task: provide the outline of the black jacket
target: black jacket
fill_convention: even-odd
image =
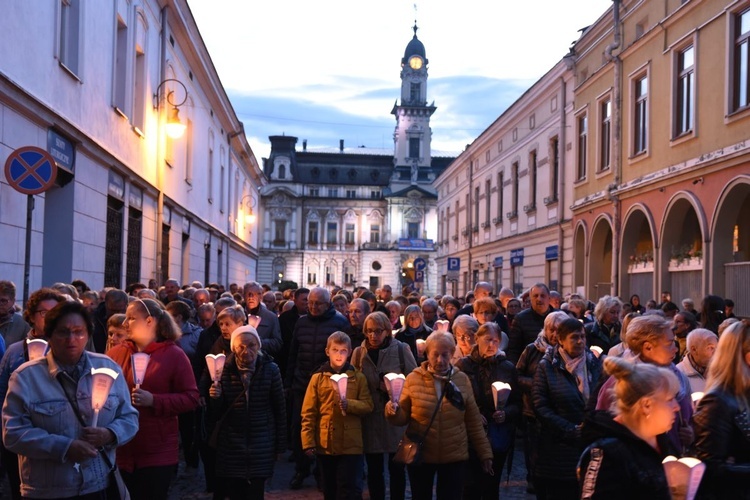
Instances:
[[[295,305],[290,309],[280,314],[278,319],[280,327],[282,342],[281,350],[277,362],[283,375],[287,374],[287,364],[290,346],[295,326],[300,316],[299,310]]]
[[[508,445],[512,442],[515,426],[520,416],[520,409],[521,398],[516,370],[512,363],[508,361],[505,355],[501,352],[492,358],[485,358],[481,357],[476,346],[472,350],[470,355],[462,358],[457,362],[456,367],[466,374],[470,379],[475,399],[480,412],[485,418],[489,425],[496,425],[500,431],[508,435]],[[506,419],[503,424],[495,424],[493,420],[492,415],[496,410],[492,392],[492,383],[498,381],[505,382],[511,384],[511,392],[504,408]],[[506,451],[504,450],[492,450],[496,451]]]
[[[750,419],[746,410],[741,412],[736,398],[731,394],[722,390],[712,390],[702,398],[694,416],[695,442],[696,456],[707,465],[697,498],[720,499],[750,499]]]
[[[542,315],[538,314],[531,308],[523,310],[514,317],[509,334],[509,344],[506,352],[509,360],[514,363],[517,363],[523,350],[528,344],[533,342],[544,326],[544,321],[547,315],[555,310],[550,306],[546,312]]]
[[[300,317],[296,323],[289,352],[289,357],[287,365],[287,386],[299,393],[304,394],[313,372],[328,360],[325,352],[328,336],[337,331],[345,332],[350,324],[348,320],[331,305],[329,309],[320,316],[313,316],[309,314]]]
[[[522,393],[523,407],[523,416],[531,418],[535,418],[532,400],[532,391],[534,378],[539,363],[546,352],[540,351],[534,343],[530,343],[524,350],[516,365],[519,387]]]
[[[587,406],[574,378],[566,369],[557,346],[547,352],[538,365],[533,384],[532,399],[535,413],[540,425],[539,455],[535,472],[539,477],[563,480],[576,480],[576,465],[585,446],[581,438],[580,425],[583,423]],[[586,366],[590,391],[594,389],[602,373],[601,361],[586,349]]]
[[[598,346],[602,349],[604,354],[608,353],[610,348],[621,342],[620,336],[621,326],[619,322],[614,324],[611,329],[608,328],[600,322],[596,321],[585,325],[585,329],[588,347]]]
[[[222,395],[218,398],[209,400],[211,430],[220,419],[226,415],[218,432],[216,455],[216,477],[241,478],[267,478],[271,476],[276,454],[285,452],[286,446],[286,425],[285,402],[281,376],[277,365],[268,359],[263,353],[259,353],[248,391],[245,391],[239,370],[236,365],[234,354],[230,354],[227,358],[221,378]]]
[[[414,334],[410,333],[408,326],[403,326],[395,335],[395,339],[408,345],[412,352],[414,359],[417,361],[418,365],[424,360],[424,356],[419,356],[416,344],[416,339],[421,339],[425,340],[433,331],[423,323],[419,330]]]
[[[664,455],[658,452],[647,443],[633,434],[629,429],[614,421],[608,412],[600,411],[590,416],[584,423],[583,432],[585,437],[590,436],[596,440],[582,453],[578,467],[578,478],[581,489],[581,499],[629,500],[633,499],[670,500],[671,495],[662,464]]]

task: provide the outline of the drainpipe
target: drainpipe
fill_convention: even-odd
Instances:
[[[561,98],[560,117],[560,131],[557,150],[558,160],[558,186],[556,186],[559,199],[558,206],[558,271],[557,275],[558,287],[558,291],[562,292],[562,282],[564,256],[564,231],[563,224],[568,225],[565,221],[565,175],[563,174],[567,169],[564,150],[566,142],[566,110],[567,104],[566,100],[567,86],[564,75],[560,79]],[[572,284],[574,286],[575,269],[573,269]]]
[[[605,48],[605,53],[607,60],[613,63],[614,80],[613,84],[612,117],[613,130],[612,135],[612,167],[614,176],[613,181],[608,188],[609,192],[609,199],[613,205],[613,237],[612,292],[615,296],[620,294],[621,215],[621,201],[615,192],[622,180],[622,111],[621,104],[622,82],[622,61],[618,56],[612,53],[621,47],[620,14],[620,6],[621,0],[613,0],[613,42]]]
[[[469,278],[468,281],[470,282],[473,275],[472,249],[473,243],[473,223],[471,215],[472,215],[474,202],[473,195],[473,187],[474,183],[473,174],[473,159],[470,159],[469,166],[469,196],[468,198],[469,202],[466,207],[467,213],[466,218],[468,229],[468,274]],[[465,290],[465,296],[469,290]],[[469,284],[467,281],[467,289]]]
[[[163,237],[162,233],[164,204],[163,181],[163,152],[161,147],[163,135],[163,125],[164,108],[161,102],[161,96],[156,96],[159,101],[158,131],[156,162],[156,187],[158,192],[157,201],[156,226],[156,249],[155,276],[157,284],[161,285],[167,277],[163,276],[161,272],[162,248]],[[167,27],[168,7],[164,6],[161,11],[160,64],[159,82],[163,82],[166,78],[166,63]]]

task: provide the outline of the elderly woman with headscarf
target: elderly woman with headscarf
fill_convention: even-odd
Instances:
[[[577,319],[568,318],[557,324],[557,345],[549,349],[539,363],[533,383],[532,396],[535,414],[540,426],[539,454],[534,471],[534,485],[539,499],[578,499],[578,485],[576,475],[576,465],[585,445],[581,439],[581,426],[584,419],[587,401],[602,373],[601,361],[586,347],[584,327]]]
[[[210,427],[216,440],[214,444],[216,451],[216,487],[214,498],[223,498],[263,499],[265,480],[272,475],[276,456],[286,450],[286,415],[282,379],[278,366],[260,350],[261,340],[253,326],[242,326],[231,333],[231,352],[227,358],[219,382],[211,386],[209,404],[213,420]]]
[[[418,304],[413,304],[406,307],[404,314],[404,326],[396,333],[395,338],[400,341],[406,343],[411,349],[415,360],[419,361],[423,359],[422,348],[418,346],[417,340],[425,340],[433,330],[425,324],[422,309]]]
[[[373,411],[363,417],[363,441],[365,457],[367,464],[367,480],[369,493],[371,500],[381,500],[385,498],[385,480],[384,461],[387,462],[390,481],[390,499],[395,500],[404,499],[406,482],[404,465],[392,461],[400,439],[406,429],[388,424],[385,419],[384,408],[389,398],[384,381],[384,376],[389,373],[408,375],[417,365],[411,351],[407,345],[392,337],[389,318],[383,312],[373,312],[366,317],[363,329],[365,336],[365,341],[354,349],[351,360],[353,366],[365,375],[374,406]]]
[[[454,336],[457,347],[451,361],[454,365],[462,358],[469,355],[476,344],[476,333],[479,327],[477,320],[471,315],[462,315],[455,318],[453,325],[452,332]]]
[[[518,389],[516,369],[500,349],[502,331],[495,322],[487,322],[478,329],[476,336],[477,344],[468,356],[461,359],[455,366],[469,377],[477,404],[485,426],[493,453],[493,465],[494,475],[483,473],[478,456],[471,446],[467,473],[470,480],[465,483],[464,498],[481,499],[498,499],[500,479],[507,454],[515,437],[515,426],[521,412],[521,396]],[[500,406],[493,393],[493,385],[496,381],[510,384],[511,391],[507,400]]]
[[[431,499],[436,475],[437,475],[437,500],[461,498],[465,479],[465,466],[469,456],[469,441],[477,454],[483,471],[492,475],[492,451],[483,428],[481,417],[468,376],[453,367],[450,361],[455,349],[455,342],[452,335],[446,332],[436,332],[428,337],[426,344],[426,360],[407,376],[403,391],[397,406],[390,401],[385,406],[386,420],[395,425],[407,425],[407,434],[423,437],[421,464],[407,465],[413,500]]]

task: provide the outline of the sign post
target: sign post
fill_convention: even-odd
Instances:
[[[456,257],[451,257],[447,259],[447,279],[455,281],[459,280],[460,262],[460,258]]]
[[[23,301],[24,307],[28,298],[29,288],[32,217],[34,206],[34,195],[42,193],[54,185],[57,174],[57,166],[53,157],[46,150],[33,146],[27,146],[16,149],[7,159],[5,165],[5,174],[9,185],[19,192],[27,195],[27,209],[25,243],[24,280]]]

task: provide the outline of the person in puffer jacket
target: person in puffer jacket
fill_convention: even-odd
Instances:
[[[351,340],[347,334],[339,331],[329,335],[326,350],[329,360],[312,375],[305,396],[302,408],[301,440],[304,453],[311,458],[317,455],[321,471],[324,495],[325,500],[361,500],[364,465],[362,426],[362,417],[373,411],[373,403],[365,376],[347,361],[351,352]],[[342,384],[333,380],[332,376],[346,374],[345,398],[340,395]]]
[[[469,455],[469,440],[478,457],[483,471],[487,474],[500,473],[492,468],[493,453],[482,424],[482,417],[476,403],[469,377],[449,364],[456,346],[453,336],[446,332],[434,332],[427,338],[425,349],[427,360],[408,375],[398,405],[388,402],[385,408],[386,419],[393,425],[408,425],[406,433],[420,439],[424,436],[421,463],[407,465],[413,500],[432,499],[433,485],[437,474],[437,500],[461,498],[465,479],[465,468]],[[435,413],[436,405],[440,405],[434,420],[430,426],[431,417]]]

